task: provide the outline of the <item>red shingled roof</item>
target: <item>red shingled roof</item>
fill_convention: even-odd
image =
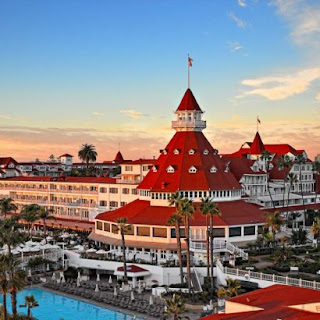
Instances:
[[[0,166],[3,166],[3,168],[7,169],[9,164],[12,163],[15,165],[19,164],[18,163],[16,160],[11,157],[0,157]]]
[[[166,153],[162,152],[155,163],[156,171],[150,170],[145,178],[141,183],[138,188],[154,191],[171,192],[175,192],[179,190],[222,190],[241,189],[241,187],[231,171],[226,170],[227,166],[226,161],[220,158],[220,156],[215,154],[215,150],[211,145],[202,132],[198,132],[190,131],[186,132],[176,132],[175,134],[165,149]],[[189,169],[193,166],[197,169],[196,173],[189,173]],[[167,172],[167,168],[171,166],[175,169],[173,173]],[[213,166],[217,168],[217,172],[209,172]],[[189,154],[190,149],[194,151],[194,154]],[[174,154],[176,149],[179,154]],[[205,150],[209,154],[204,154]]]
[[[253,141],[250,147],[250,153],[254,155],[259,155],[263,153],[264,150],[265,152],[265,148],[261,138],[259,134],[259,132],[257,132]]]
[[[115,157],[114,162],[123,162],[124,160],[124,159],[121,152],[119,151],[118,151]]]
[[[181,101],[179,107],[178,105],[177,111],[192,110],[202,111],[197,102],[191,90],[189,89],[187,89]]]
[[[74,157],[71,155],[66,153],[66,154],[61,155],[59,158],[64,157]]]
[[[134,265],[128,265],[127,267],[127,271],[133,273],[137,273],[150,271],[148,270],[147,270],[138,266]],[[122,266],[117,268],[117,271],[123,272],[124,271],[124,267]]]
[[[163,206],[151,206],[149,201],[138,199],[118,209],[101,213],[97,215],[96,220],[99,220],[115,222],[119,218],[127,217],[128,223],[132,224],[153,225],[159,225],[168,226],[168,220],[175,211],[175,207]],[[220,226],[233,225],[248,224],[265,223],[265,219],[261,210],[255,205],[247,203],[241,200],[236,201],[222,202],[217,202],[217,206],[221,212],[221,216],[214,216],[214,226]],[[201,213],[199,209],[199,204],[195,203],[196,209],[194,215],[194,219],[191,220],[191,225],[198,226],[202,226],[206,225],[206,218]]]

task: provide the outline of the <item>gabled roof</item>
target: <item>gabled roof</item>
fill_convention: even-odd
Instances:
[[[167,154],[162,153],[156,161],[157,171],[150,170],[147,175],[141,183],[138,188],[152,191],[173,192],[180,190],[221,190],[242,189],[232,172],[225,172],[227,164],[225,160],[220,158],[215,152],[215,150],[208,141],[202,132],[186,131],[181,132],[176,132],[166,148]],[[190,173],[189,169],[192,165],[197,168],[197,173]],[[210,170],[214,165],[217,169],[217,172],[211,174]],[[174,168],[174,172],[167,172],[167,168],[171,166]],[[190,156],[189,149],[192,149],[196,152]],[[180,150],[178,154],[173,153],[176,149]],[[208,150],[209,154],[204,154],[204,150]]]
[[[142,200],[137,199],[118,209],[101,213],[97,215],[95,219],[99,220],[115,222],[119,218],[127,217],[128,223],[133,224],[169,226],[168,221],[172,214],[176,211],[175,207],[165,206],[151,206],[150,201]],[[221,211],[221,216],[215,215],[213,223],[218,226],[265,223],[265,219],[261,210],[256,205],[247,203],[242,200],[236,200],[238,201],[217,202],[218,209]],[[191,226],[205,226],[207,222],[206,217],[202,215],[199,209],[199,203],[195,203],[196,209],[194,213],[194,218],[190,222]]]
[[[64,154],[60,156],[59,157],[59,158],[64,157],[74,157],[72,155],[65,153],[67,154]]]
[[[11,157],[0,157],[0,166],[3,166],[3,168],[7,169],[9,164],[12,163],[14,163],[16,165],[19,163],[14,159]]]
[[[197,102],[191,90],[188,88],[185,93],[176,111],[193,110],[202,111]]]
[[[302,304],[304,305],[320,302],[320,291],[286,285],[273,285],[263,289],[261,289],[231,298],[225,303],[235,303],[249,308],[260,308],[264,310],[232,313],[226,314],[222,313],[202,318],[208,320],[226,319],[239,320],[245,319],[250,320],[284,319],[295,320],[314,320],[319,319],[319,314],[317,311],[313,312],[303,310],[303,306],[298,306]]]
[[[123,162],[124,160],[124,159],[121,152],[119,151],[118,151],[114,159],[114,162]]]
[[[259,132],[257,132],[253,141],[250,147],[250,153],[254,155],[259,155],[263,153],[264,150],[265,152],[265,148],[262,141],[261,136],[260,138]]]

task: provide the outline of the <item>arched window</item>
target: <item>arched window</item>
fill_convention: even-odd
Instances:
[[[197,169],[193,166],[189,168],[189,173],[196,173],[197,171]]]
[[[214,166],[212,166],[210,170],[211,173],[214,173],[218,171],[216,167]]]

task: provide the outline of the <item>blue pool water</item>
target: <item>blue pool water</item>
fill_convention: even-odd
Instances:
[[[24,297],[27,295],[33,295],[39,303],[39,307],[32,309],[32,315],[40,320],[110,320],[108,319],[117,320],[131,320],[133,317],[124,313],[101,307],[78,300],[66,297],[61,295],[37,288],[26,289],[18,293],[18,306],[24,303]],[[11,313],[11,305],[10,296],[8,296],[7,302],[8,310]],[[18,307],[19,312],[26,314],[27,312],[26,308]]]

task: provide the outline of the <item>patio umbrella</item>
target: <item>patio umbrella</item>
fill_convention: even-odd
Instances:
[[[77,278],[77,287],[80,287],[81,285],[80,278]]]
[[[50,271],[50,265],[48,263],[47,266],[46,270],[49,271]]]
[[[63,238],[67,238],[71,236],[68,234],[63,234],[59,237]]]
[[[48,237],[47,235],[46,240],[49,241],[53,240],[53,237],[49,236]]]
[[[100,280],[100,275],[101,274],[97,273],[96,281],[99,282]]]
[[[50,279],[55,280],[56,280],[56,275],[53,271],[52,278]]]
[[[131,294],[131,299],[132,301],[135,300],[134,293],[132,289]]]
[[[96,284],[95,291],[95,292],[99,292],[99,288],[98,284]]]
[[[31,279],[32,275],[31,270],[30,268],[28,271],[28,277],[30,277]]]
[[[95,253],[97,250],[93,248],[91,248],[85,251],[88,253]]]
[[[141,281],[140,279],[138,282],[138,293],[140,294],[142,292]]]
[[[97,251],[96,250],[96,254],[100,254],[99,255],[101,254],[102,255],[107,253],[108,252],[102,249],[101,249]]]
[[[210,310],[213,310],[213,302],[211,298],[210,302],[209,307],[210,305]]]
[[[117,296],[117,288],[115,286],[114,291],[114,296]]]
[[[150,305],[153,305],[153,299],[152,295],[150,295],[149,302]]]
[[[112,284],[112,276],[110,274],[109,280],[109,284]]]
[[[64,273],[62,272],[60,272],[60,279],[62,283],[63,283],[67,282],[65,280]]]
[[[121,290],[124,290],[124,281],[122,281],[121,288]]]
[[[78,277],[77,277],[80,281],[81,279],[81,274],[79,270],[78,273]]]

